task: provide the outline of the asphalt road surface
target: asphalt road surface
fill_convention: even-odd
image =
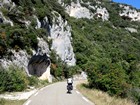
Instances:
[[[79,93],[75,87],[78,82],[74,82],[74,89],[72,90],[72,94],[68,94],[67,92],[66,85],[67,87],[67,83],[65,82],[60,82],[53,84],[45,87],[41,89],[36,93],[29,98],[24,105],[95,105],[92,103],[80,93]]]

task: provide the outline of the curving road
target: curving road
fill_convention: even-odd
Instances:
[[[75,82],[74,83],[74,90],[72,90],[72,94],[68,94],[66,88],[67,83],[65,82],[61,82],[50,85],[45,87],[41,89],[36,93],[28,99],[26,103],[23,104],[26,105],[95,105],[88,100],[82,95],[80,95],[82,94],[78,92],[75,87],[78,82],[79,81]]]

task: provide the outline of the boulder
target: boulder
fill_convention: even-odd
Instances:
[[[45,80],[43,79],[48,79],[49,82],[51,82],[50,76],[51,78],[50,71],[50,66],[51,62],[50,59],[46,54],[46,53],[42,55],[38,54],[40,55],[36,55],[32,56],[32,57],[29,62],[28,67],[28,71],[30,75],[33,75],[39,77],[39,78]]]

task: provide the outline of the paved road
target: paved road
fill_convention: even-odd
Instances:
[[[41,89],[31,97],[28,100],[24,105],[95,105],[93,104],[79,93],[76,89],[75,86],[77,83],[78,82],[74,82],[74,90],[72,90],[72,94],[68,94],[66,88],[66,84],[67,86],[66,82],[58,82],[60,83],[56,83],[48,86]]]

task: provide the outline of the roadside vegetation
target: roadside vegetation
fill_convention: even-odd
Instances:
[[[135,102],[140,102],[140,71],[139,67],[140,63],[140,54],[139,56],[140,48],[140,34],[139,30],[137,33],[132,33],[128,32],[125,28],[118,27],[114,28],[112,27],[114,26],[112,22],[103,22],[99,20],[77,19],[73,19],[73,18],[69,21],[71,21],[73,27],[72,28],[73,43],[74,49],[75,55],[76,53],[77,64],[81,69],[87,72],[88,76],[88,80],[90,88],[94,88],[99,89],[111,95],[119,96],[123,98],[128,97]],[[135,25],[135,21],[128,24],[129,25],[136,26],[140,28],[140,26],[136,24]]]
[[[18,68],[20,67],[14,66],[13,65],[8,68],[9,69],[5,69],[1,67],[0,68],[0,94],[5,94],[17,92],[22,92],[29,91],[36,88],[40,88],[45,86],[49,84],[47,80],[39,80],[37,77],[33,76],[28,76],[23,68]],[[23,103],[27,100],[12,100],[4,99],[0,98],[0,105],[23,105]]]
[[[0,105],[23,105],[26,100],[10,100],[0,99]]]
[[[87,87],[87,84],[79,84],[78,86],[77,84],[77,89],[87,98],[96,105],[137,105],[131,101],[130,100],[126,98],[122,98],[115,96],[111,96],[105,92],[104,92],[100,90],[94,89],[89,89],[91,88]]]
[[[47,80],[43,81],[38,79],[37,77],[33,76],[28,76],[25,71],[24,69],[14,66],[10,66],[6,71],[5,69],[1,67],[0,70],[0,93],[9,92],[17,92],[27,90],[25,89],[30,89],[30,87],[34,87],[37,88],[48,84],[48,81]]]

